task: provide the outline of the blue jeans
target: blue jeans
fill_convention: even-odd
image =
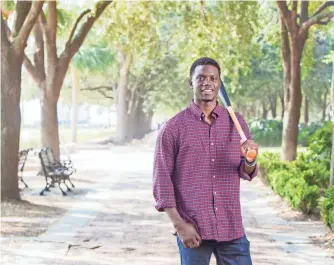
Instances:
[[[217,265],[252,265],[252,262],[250,254],[250,244],[245,234],[243,237],[231,241],[223,242],[219,242],[211,240],[203,240],[201,244],[198,248],[185,248],[181,240],[177,237],[177,241],[180,253],[181,259],[181,265],[209,265],[212,254],[213,252],[217,261]]]

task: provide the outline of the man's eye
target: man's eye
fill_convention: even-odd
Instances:
[[[200,81],[203,81],[204,79],[204,77],[198,77],[199,82]]]

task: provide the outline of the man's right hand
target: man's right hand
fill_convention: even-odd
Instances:
[[[196,248],[200,246],[202,240],[201,239],[200,235],[198,234],[196,229],[194,225],[189,223],[185,223],[185,221],[182,225],[181,224],[177,230],[177,233],[180,239],[186,248]]]
[[[182,219],[178,212],[176,208],[164,208],[165,211],[171,220],[175,229],[176,229],[178,235],[180,239],[186,248],[195,248],[200,246],[202,240],[195,227],[193,224],[187,223]]]

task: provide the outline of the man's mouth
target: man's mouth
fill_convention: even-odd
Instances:
[[[206,88],[201,90],[203,91],[201,92],[213,92],[213,89],[211,88]]]

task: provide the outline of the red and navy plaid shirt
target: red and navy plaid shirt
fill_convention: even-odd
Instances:
[[[154,161],[153,184],[153,192],[156,203],[156,209],[163,212],[165,208],[176,207],[181,217],[187,222],[194,224],[203,240],[227,241],[242,237],[244,233],[241,214],[240,201],[240,178],[250,180],[257,175],[257,166],[251,176],[242,171],[244,162],[240,149],[240,137],[227,111],[217,104],[212,113],[213,121],[211,125],[205,122],[203,112],[193,101],[188,108],[182,111],[168,121],[160,130],[157,138]],[[247,125],[241,114],[235,113],[248,139],[252,138]]]

